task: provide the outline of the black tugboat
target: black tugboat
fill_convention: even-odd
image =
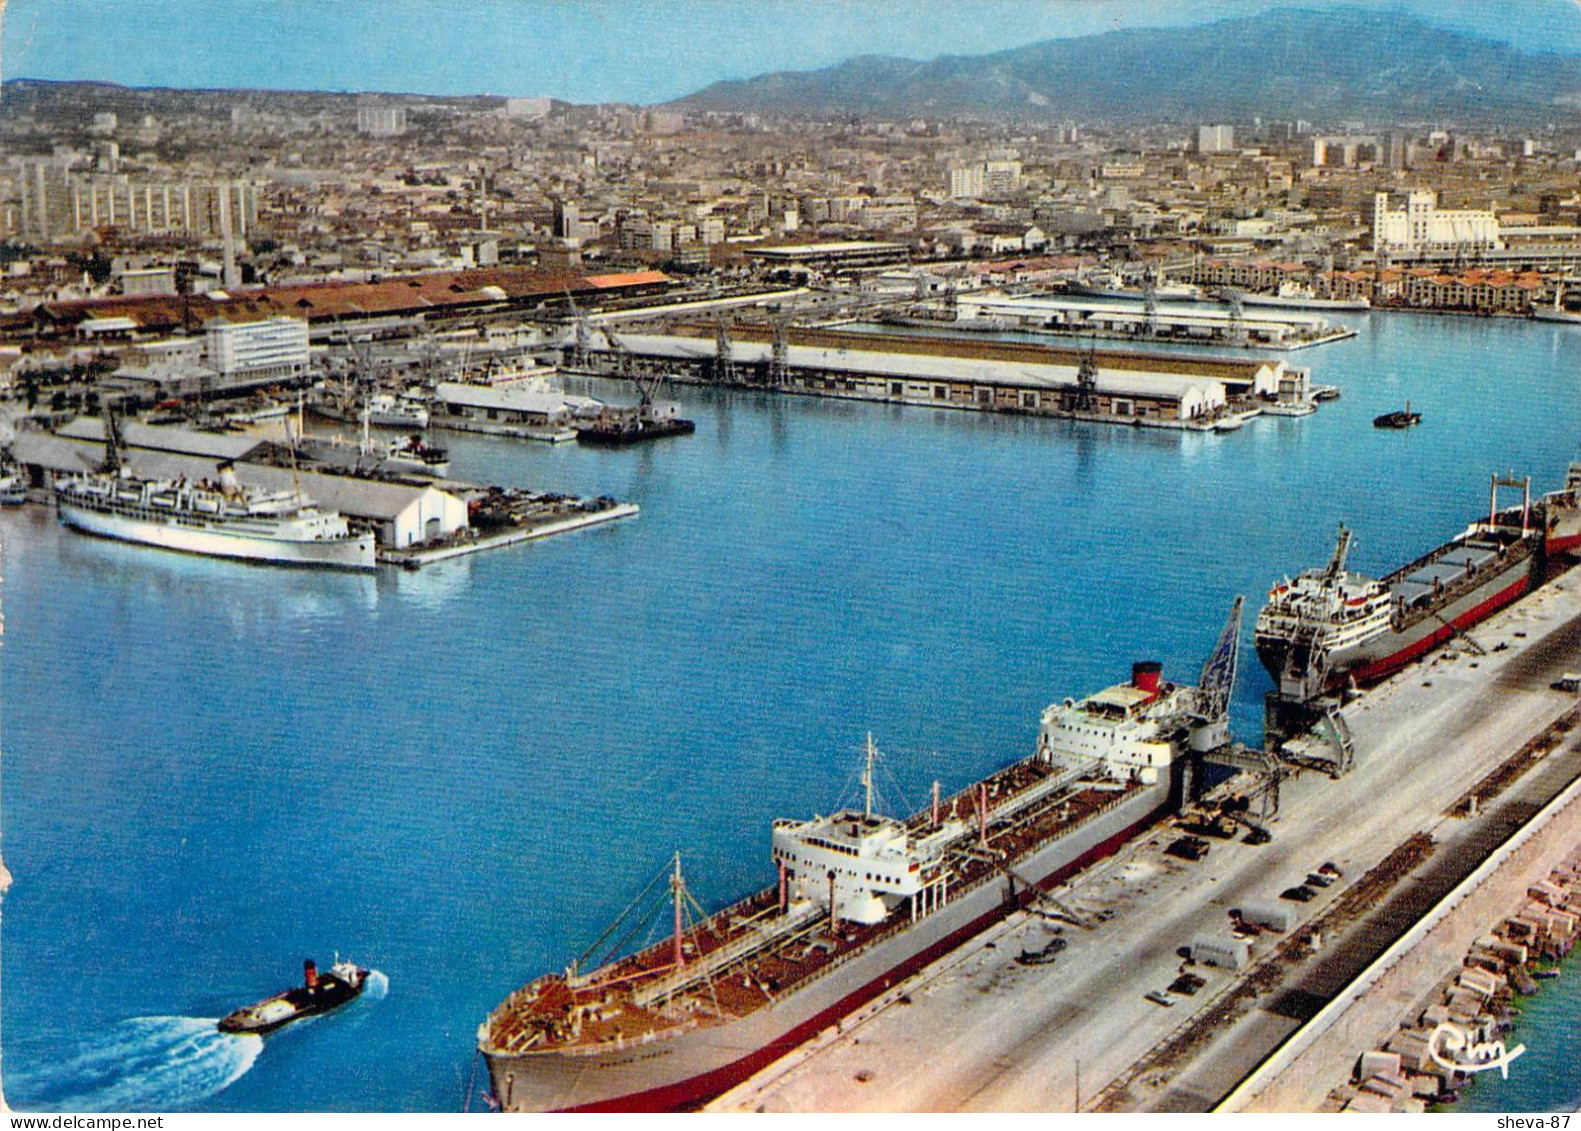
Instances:
[[[221,1032],[263,1034],[272,1032],[291,1022],[335,1009],[353,1000],[362,993],[370,971],[348,962],[337,961],[327,973],[319,974],[313,959],[304,960],[304,977],[303,984],[234,1011],[219,1021],[217,1027]]]
[[[601,446],[623,446],[649,440],[694,433],[694,421],[678,417],[675,405],[658,405],[656,398],[667,380],[662,372],[637,372],[630,374],[639,394],[639,405],[632,407],[606,407],[599,419],[577,428],[578,443]],[[630,353],[607,326],[602,331],[619,358],[618,374],[628,375]]]
[[[1398,410],[1389,412],[1376,417],[1373,422],[1374,428],[1399,430],[1413,427],[1421,423],[1422,413],[1412,411],[1408,400],[1403,411]]]
[[[610,410],[598,420],[579,429],[576,436],[580,443],[604,446],[621,446],[642,441],[692,433],[696,429],[693,421],[675,416],[672,409],[668,414],[643,406],[637,410]]]

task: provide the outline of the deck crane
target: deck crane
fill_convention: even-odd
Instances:
[[[1095,350],[1090,342],[1082,349],[1077,374],[1077,387],[1073,405],[1074,412],[1097,413],[1097,387],[1098,369]]]
[[[1199,682],[1207,712],[1221,716],[1227,712],[1237,676],[1244,597],[1238,595],[1234,600],[1230,614],[1213,649],[1205,662]]]
[[[600,325],[600,331],[616,357],[616,376],[631,379],[639,394],[638,419],[647,422],[655,419],[655,398],[667,380],[662,368],[644,368],[633,364],[635,357],[608,325]]]
[[[591,339],[590,323],[585,313],[576,304],[568,285],[565,289],[566,302],[573,321],[573,342],[570,367],[574,370],[583,371],[587,370]]]

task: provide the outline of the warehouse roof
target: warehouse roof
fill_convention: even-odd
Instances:
[[[367,480],[304,471],[294,474],[303,494],[323,507],[353,517],[382,521],[392,521],[427,492],[446,494],[433,485],[415,485]],[[103,444],[38,432],[19,434],[11,446],[13,458],[24,465],[41,466],[58,473],[79,473],[97,468],[103,460]],[[197,456],[141,450],[129,453],[126,463],[136,474],[156,478],[186,477],[191,480],[214,476],[216,460]],[[292,470],[240,462],[234,470],[240,483],[269,490],[287,490],[293,486]]]
[[[254,452],[260,445],[260,438],[254,435],[208,432],[169,426],[150,425],[135,421],[121,421],[122,436],[129,447],[171,453],[206,457],[216,460],[222,459],[239,460]],[[102,442],[104,437],[104,421],[94,417],[77,417],[56,430],[57,434],[70,439]]]
[[[786,361],[791,368],[821,369],[882,378],[971,382],[1041,388],[1069,388],[1077,385],[1077,366],[974,359],[930,354],[908,354],[788,345]],[[1217,402],[1225,398],[1224,382],[1203,376],[1106,369],[1098,368],[1097,387],[1100,392],[1182,401],[1192,390]],[[696,360],[715,357],[713,341],[679,336],[621,334],[622,344],[635,353]],[[733,342],[731,354],[734,361],[765,363],[770,359],[773,347],[765,342]]]

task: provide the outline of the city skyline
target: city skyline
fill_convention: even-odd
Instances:
[[[546,95],[572,102],[664,102],[721,80],[781,71],[816,69],[870,53],[929,59],[945,54],[982,54],[1048,39],[1086,36],[1114,29],[1195,24],[1298,5],[1268,0],[1051,0],[1032,5],[993,0],[939,7],[920,3],[824,0],[790,9],[707,0],[677,6],[645,0],[603,0],[582,4],[524,0],[396,0],[329,5],[251,0],[226,5],[132,0],[109,7],[87,0],[13,0],[4,8],[4,77],[99,81],[146,86],[409,92],[439,95]],[[1570,0],[1525,0],[1518,22],[1469,0],[1395,0],[1346,5],[1377,10],[1381,19],[1396,9],[1529,51],[1581,52],[1581,11]]]

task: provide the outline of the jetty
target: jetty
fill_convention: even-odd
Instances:
[[[683,383],[762,389],[790,394],[873,401],[923,407],[1075,419],[1135,426],[1203,431],[1230,430],[1263,411],[1293,415],[1309,413],[1315,401],[1308,371],[1280,359],[1196,357],[1138,351],[1106,351],[935,335],[866,332],[826,327],[692,325],[623,330],[617,337],[607,326],[589,327],[563,362],[569,372],[646,381],[661,376]]]

